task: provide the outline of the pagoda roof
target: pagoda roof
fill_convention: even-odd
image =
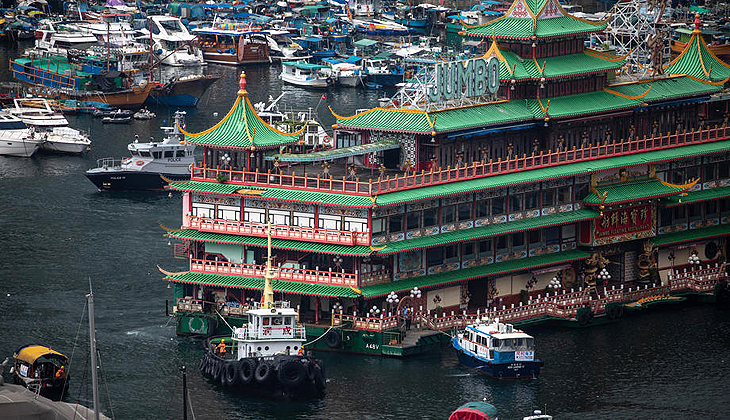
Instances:
[[[667,197],[662,200],[661,204],[667,207],[673,207],[692,203],[696,203],[730,197],[730,187],[715,187],[717,188],[712,188],[696,191],[687,192],[679,195]]]
[[[677,185],[671,184],[654,177],[652,178],[627,182],[623,182],[607,186],[597,186],[591,190],[594,192],[584,199],[585,203],[591,205],[609,205],[622,204],[638,200],[652,199],[676,195],[686,191],[697,183],[698,179],[685,185]]]
[[[300,137],[306,126],[293,133],[285,133],[270,125],[261,119],[255,110],[248,97],[244,80],[233,105],[227,114],[213,127],[198,133],[189,133],[180,128],[185,135],[187,141],[193,144],[235,149],[272,149],[298,142]],[[246,75],[242,74],[243,81]]]
[[[591,50],[579,53],[543,58],[538,60],[533,58],[524,59],[512,51],[505,49],[500,49],[495,40],[484,56],[496,56],[500,63],[500,81],[507,81],[514,79],[518,81],[523,80],[538,80],[542,78],[553,79],[578,76],[617,70],[625,64],[625,59],[621,57],[613,57]]]
[[[668,74],[677,74],[684,75],[698,80],[722,84],[730,79],[730,66],[721,60],[711,51],[707,48],[700,29],[695,29],[681,54],[664,67],[664,72]]]
[[[562,118],[582,116],[640,107],[648,102],[661,101],[692,96],[706,95],[717,92],[721,87],[690,78],[678,76],[609,86],[604,90],[544,99],[524,99],[495,102],[429,111],[400,108],[385,108],[379,107],[364,111],[349,117],[340,116],[334,113],[339,128],[422,134],[444,133],[489,126],[497,126],[510,123],[542,121],[546,116],[552,118]]]
[[[488,37],[492,36],[499,39],[532,40],[590,33],[604,31],[607,26],[607,20],[602,22],[593,22],[572,16],[562,8],[558,0],[515,0],[504,15],[493,20],[480,25],[467,25],[462,21],[462,34],[466,36],[479,37]]]

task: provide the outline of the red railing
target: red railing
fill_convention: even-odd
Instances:
[[[343,322],[350,322],[353,329],[371,331],[383,331],[396,328],[398,327],[398,317],[393,315],[389,316],[362,316],[350,315],[334,312],[332,315],[332,321],[334,326],[339,326],[343,324]]]
[[[340,272],[331,270],[327,271],[284,267],[272,267],[273,273],[276,279],[309,283],[358,287],[358,274],[354,273]],[[265,274],[266,266],[261,265],[194,259],[190,258],[190,271],[196,272],[259,278],[263,278]]]
[[[206,168],[202,166],[193,166],[191,174],[193,180],[202,181],[216,179],[220,173],[228,182],[256,187],[272,187],[353,194],[366,196],[458,181],[541,168],[557,165],[627,155],[679,146],[704,143],[730,138],[730,127],[717,127],[640,139],[622,140],[568,150],[551,151],[494,161],[480,162],[454,168],[449,167],[381,179],[362,181],[358,178],[350,181],[344,177],[338,178],[304,175],[267,173],[262,172],[238,171],[230,169]]]
[[[281,225],[271,225],[271,232],[272,238],[345,245],[370,245],[370,236],[368,232],[355,232]],[[266,237],[266,224],[260,223],[205,218],[196,216],[187,216],[188,222],[186,226],[200,231]]]

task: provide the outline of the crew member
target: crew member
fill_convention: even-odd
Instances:
[[[65,377],[65,366],[63,365],[61,365],[58,369],[55,374],[55,378],[61,378]]]
[[[219,354],[224,355],[225,355],[226,351],[226,346],[224,341],[222,339],[218,346],[217,346]]]

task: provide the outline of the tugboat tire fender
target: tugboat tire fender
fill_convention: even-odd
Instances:
[[[297,387],[304,381],[306,374],[304,366],[299,360],[292,359],[287,361],[286,361],[279,366],[278,375],[279,382],[286,387]]]
[[[323,371],[322,371],[318,369],[315,370],[314,379],[314,383],[316,388],[318,392],[322,392],[325,388],[326,384],[326,382]]]
[[[338,330],[332,329],[325,334],[324,340],[326,345],[331,348],[339,348],[342,342],[342,335]]]
[[[255,370],[256,372],[257,363],[255,359],[241,359],[238,363],[238,380],[240,384],[247,385],[251,383],[254,378]]]
[[[257,366],[254,375],[256,382],[261,384],[265,384],[269,383],[274,376],[274,371],[273,366],[267,362],[263,362]]]
[[[306,360],[304,364],[307,378],[311,381],[315,380],[316,371],[318,367],[315,364],[315,363],[310,360]]]
[[[214,364],[213,373],[212,375],[214,380],[218,382],[220,381],[223,375],[223,362],[219,360],[214,360]]]
[[[226,363],[225,375],[224,376],[226,386],[233,386],[237,384],[239,376],[239,372],[238,363],[234,362],[229,362],[231,363]]]

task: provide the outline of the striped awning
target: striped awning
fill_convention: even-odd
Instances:
[[[265,160],[273,160],[277,158],[282,162],[311,162],[326,161],[353,156],[362,155],[385,150],[396,149],[401,147],[397,139],[386,139],[377,142],[317,152],[298,154],[278,154],[266,156]]]

